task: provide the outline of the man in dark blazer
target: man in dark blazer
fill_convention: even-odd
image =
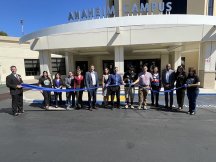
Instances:
[[[17,75],[17,70],[16,66],[11,66],[11,68],[10,68],[12,73],[6,77],[6,84],[9,89],[10,87],[10,93],[12,97],[12,111],[14,116],[16,116],[20,114],[20,113],[24,113],[23,106],[23,90],[21,85],[23,82],[21,77],[18,73]]]
[[[88,108],[91,112],[93,107],[95,110],[96,102],[97,89],[99,86],[99,81],[97,71],[96,73],[94,65],[91,65],[89,72],[86,72],[85,77],[85,85],[88,90],[87,89],[88,93],[88,100],[89,108]]]
[[[162,75],[162,82],[164,89],[164,91],[173,89],[174,88],[175,78],[175,71],[171,69],[171,64],[167,64],[166,67],[167,68],[163,70]],[[168,104],[169,100],[168,97],[169,99],[168,95],[170,95],[170,107],[172,110],[173,104],[173,91],[169,92],[165,92],[165,107],[168,108]]]

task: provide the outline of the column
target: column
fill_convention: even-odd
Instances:
[[[43,71],[47,71],[49,75],[50,73],[50,75],[52,74],[52,70],[51,57],[51,53],[48,51],[39,51],[39,55],[40,67],[40,72],[42,75]]]
[[[165,54],[162,54],[161,57],[161,71],[166,68],[166,66],[169,62],[169,53]]]
[[[210,41],[209,42],[205,42],[201,43],[200,50],[200,54],[199,71],[199,75],[202,87],[208,89],[214,89],[215,87],[215,78],[216,54],[216,42]]]
[[[181,65],[181,52],[179,51],[175,51],[173,59],[173,69],[176,70],[177,70],[177,67]]]
[[[124,73],[124,47],[122,46],[119,46],[115,47],[115,67],[118,67],[118,70],[121,75],[125,74]]]
[[[65,61],[66,67],[66,71],[67,75],[70,71],[74,71],[75,69],[74,58],[73,54],[71,54],[67,52],[65,54]]]

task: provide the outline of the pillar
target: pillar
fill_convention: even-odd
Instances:
[[[115,67],[118,67],[118,70],[121,75],[125,74],[124,73],[124,47],[122,46],[119,46],[115,47]]]
[[[173,59],[173,69],[176,70],[177,70],[177,67],[181,65],[181,52],[179,51],[175,51]]]
[[[67,75],[70,71],[74,71],[75,69],[75,65],[74,58],[73,54],[71,54],[67,52],[65,54],[65,59],[66,69],[66,73]]]
[[[169,53],[165,54],[162,54],[161,57],[161,71],[166,68],[166,66],[169,62]]]
[[[51,57],[51,53],[48,51],[39,51],[39,55],[40,67],[40,72],[42,75],[43,71],[47,71],[49,75],[50,74],[52,77],[51,73],[52,75],[52,70]]]
[[[215,69],[216,63],[216,42],[210,41],[209,42],[205,42],[201,43],[200,50],[200,54],[199,71],[199,75],[202,87],[208,89],[214,89],[215,87],[215,73],[216,67]]]

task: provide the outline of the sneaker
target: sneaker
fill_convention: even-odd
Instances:
[[[182,107],[178,107],[178,110],[182,110]]]
[[[190,114],[190,111],[188,111],[187,114]]]
[[[55,108],[58,108],[58,105],[56,105]]]
[[[126,103],[125,108],[126,109],[130,108],[129,107]]]
[[[195,112],[191,112],[190,115],[195,115]]]
[[[147,110],[147,106],[145,104],[143,109],[146,110]]]
[[[132,109],[134,109],[134,106],[132,105],[129,107]]]
[[[142,109],[142,105],[139,105],[138,108],[138,110],[141,110]]]

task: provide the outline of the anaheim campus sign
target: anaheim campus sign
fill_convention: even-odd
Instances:
[[[126,16],[132,14],[132,15],[143,14],[152,14],[158,11],[161,13],[167,12],[165,13],[170,13],[172,9],[172,2],[166,2],[168,3],[160,2],[153,2],[151,3],[141,3],[140,5],[134,4],[130,7],[129,7],[126,5],[123,6],[123,16]],[[110,7],[107,7],[106,9],[98,7],[96,8],[86,9],[79,11],[69,12],[68,20],[71,21],[79,21],[84,20],[102,18],[119,16],[116,14],[116,10],[114,5]]]

